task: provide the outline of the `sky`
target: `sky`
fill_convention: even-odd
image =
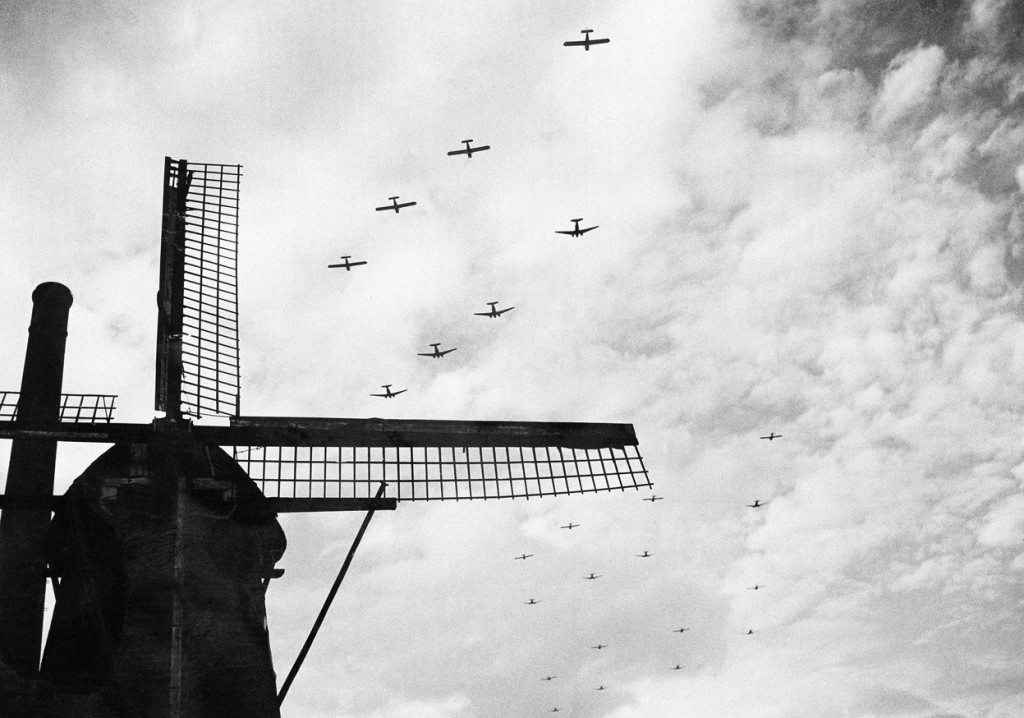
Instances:
[[[0,6],[1,388],[18,389],[33,287],[58,280],[73,290],[64,391],[118,394],[118,421],[151,420],[162,158],[242,164],[240,247],[242,414],[633,423],[658,501],[648,491],[532,500],[401,505],[374,517],[330,615],[282,708],[286,718],[467,718],[550,714],[591,718],[808,717],[998,718],[1024,715],[1024,324],[1024,8],[1012,0],[677,0],[467,3],[136,3],[100,0],[60,4],[24,1]],[[283,680],[357,531],[360,514],[283,515],[289,546],[267,595],[271,646]],[[62,491],[100,449],[62,445],[57,487]],[[588,51],[562,46],[585,28],[611,41]],[[470,159],[445,156],[466,137],[493,148]],[[578,239],[554,234],[576,216],[600,227]],[[495,322],[471,316],[493,300],[517,308]],[[373,211],[393,194],[419,203],[398,215]],[[370,263],[346,274],[325,267],[344,253]],[[386,382],[409,391],[386,404],[367,395]],[[439,361],[415,356],[434,341],[459,350]]]

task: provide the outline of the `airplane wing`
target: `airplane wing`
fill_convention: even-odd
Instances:
[[[403,208],[413,206],[417,204],[415,201],[411,201],[413,202],[402,203],[395,205],[399,208]]]
[[[389,395],[385,394],[377,393],[375,394],[371,393],[370,396],[377,397],[383,397],[385,398]]]
[[[463,154],[468,154],[469,150],[467,149],[461,149],[447,152],[447,156],[451,156]],[[475,147],[474,150],[475,152]]]
[[[394,392],[392,392],[391,396],[396,396],[407,391],[406,389],[405,389]]]
[[[605,38],[601,39],[594,39],[589,41],[589,45],[602,44],[609,43],[611,39]]]
[[[590,231],[594,229],[598,228],[598,226],[594,226],[592,227],[586,228],[578,230],[579,234],[582,234]]]
[[[493,315],[489,312],[484,312],[486,313],[474,313],[474,315],[478,316],[482,316],[489,317]]]
[[[453,348],[451,349],[438,352],[440,356],[443,356],[456,350],[458,348]]]
[[[565,46],[582,46],[587,44],[587,41],[581,41],[567,41],[562,44]],[[590,44],[593,44],[593,41],[590,41]]]
[[[575,230],[556,230],[555,233],[557,233],[569,235],[573,235],[575,234]]]
[[[515,308],[516,307],[510,307],[494,312],[498,315],[500,315],[511,310]]]
[[[417,353],[418,356],[430,357],[434,357],[435,355],[432,353]]]
[[[475,152],[483,151],[491,149],[489,145],[485,145],[479,147],[473,148],[471,149]]]

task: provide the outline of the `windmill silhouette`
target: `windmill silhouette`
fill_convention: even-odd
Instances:
[[[7,485],[0,509],[0,696],[20,693],[25,715],[168,716],[279,716],[279,706],[375,509],[393,510],[398,502],[535,497],[650,487],[631,424],[272,417],[244,417],[240,413],[237,266],[239,165],[194,164],[165,157],[154,407],[165,414],[148,424],[112,423],[113,396],[61,394],[64,344],[72,293],[60,284],[47,283],[36,288],[21,393],[0,392],[0,438],[13,439]],[[286,546],[277,513],[354,510],[369,512],[298,662],[279,693],[270,657],[264,596]],[[59,441],[113,443],[60,497],[53,496],[55,452]],[[41,665],[39,660],[46,579],[52,580],[56,602]],[[208,415],[229,417],[228,425],[199,424],[194,421]]]

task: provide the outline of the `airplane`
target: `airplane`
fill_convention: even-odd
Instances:
[[[530,557],[535,556],[532,554],[525,554],[524,552],[524,554],[514,557],[514,559],[519,560],[525,560]]]
[[[756,583],[754,587],[748,587],[748,590],[755,590],[755,591],[765,587],[764,585],[757,584]]]
[[[473,153],[483,151],[490,149],[490,146],[486,145],[475,147],[470,147],[470,143],[474,140],[462,140],[462,142],[467,146],[463,149],[446,152],[448,156],[452,156],[464,154],[469,158],[471,158]]]
[[[673,632],[683,633],[684,632],[691,630],[690,628],[681,628],[679,629],[673,630]]]
[[[782,436],[783,435],[776,434],[772,431],[768,436],[762,436],[758,438],[762,439],[766,439],[770,441],[774,440],[776,438],[781,438]]]
[[[599,575],[595,575],[592,571],[589,576],[583,577],[586,580],[592,580],[602,577]]]
[[[559,709],[560,708],[554,707],[551,712],[558,712],[561,710]]]
[[[550,681],[558,677],[556,676],[548,676],[541,679],[543,681]]]
[[[595,690],[600,690],[598,691],[606,690],[606,689],[603,685],[599,685]]]
[[[742,635],[751,635],[755,632],[754,629],[748,629],[748,631],[744,634]]]
[[[609,43],[611,41],[607,38],[599,39],[590,39],[590,33],[595,32],[591,29],[580,30],[585,35],[585,39],[581,41],[567,41],[562,44],[565,46],[584,46],[585,51],[589,51],[589,47],[592,45]]]
[[[486,303],[492,308],[489,312],[479,313],[474,313],[474,315],[495,318],[508,311],[509,311],[515,307],[509,307],[501,310],[497,310],[495,306],[498,302],[496,301],[494,302],[490,302]]]
[[[653,554],[650,554],[646,549],[641,555],[637,555],[635,556],[644,558],[653,556]]]
[[[351,267],[368,264],[366,261],[349,262],[350,255],[345,255],[340,258],[345,262],[337,264],[329,264],[328,268],[343,268],[347,271],[351,271]]]
[[[598,228],[597,225],[590,227],[581,229],[579,225],[583,218],[570,219],[570,221],[574,222],[575,226],[573,230],[557,230],[554,232],[568,235],[574,237],[578,237],[591,230]]]
[[[409,207],[416,205],[416,202],[397,203],[398,196],[388,197],[392,202],[391,206],[384,206],[375,208],[376,211],[394,210],[398,214],[401,208]]]
[[[679,670],[683,669],[683,666],[676,664],[676,666],[672,669],[675,670]]]
[[[532,598],[528,600],[530,601],[524,602],[524,605],[535,605],[539,603],[540,602]]]
[[[652,495],[651,497],[643,499],[643,501],[649,501],[653,503],[654,502],[658,500],[663,500],[664,497],[660,497],[655,495]]]
[[[599,650],[609,646],[606,644],[598,644],[598,645],[591,647],[591,648]]]
[[[408,390],[406,389],[400,390],[396,392],[392,392],[390,388],[393,385],[381,385],[385,389],[385,393],[370,394],[370,396],[388,398],[392,398]]]
[[[746,505],[747,507],[754,508],[759,508],[765,506],[766,504],[758,499],[755,499],[755,502],[752,504]]]
[[[570,523],[570,524],[563,526],[559,528],[567,529],[571,530],[572,528],[580,526],[578,525],[580,524],[575,524],[571,522]]]
[[[446,350],[439,350],[439,343],[434,343],[429,346],[434,347],[433,352],[429,353],[418,353],[419,356],[423,356],[436,358],[440,358],[447,354],[453,352],[458,348],[454,348]]]

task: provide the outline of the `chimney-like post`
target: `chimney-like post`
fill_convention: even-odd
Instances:
[[[38,674],[41,647],[46,580],[46,563],[41,542],[51,518],[50,500],[53,495],[57,441],[52,439],[20,437],[12,441],[5,493],[9,502],[0,514],[0,659],[25,679],[34,679]],[[73,298],[69,289],[60,283],[49,282],[38,285],[32,295],[33,305],[16,421],[19,428],[29,429],[59,421],[68,317]]]

